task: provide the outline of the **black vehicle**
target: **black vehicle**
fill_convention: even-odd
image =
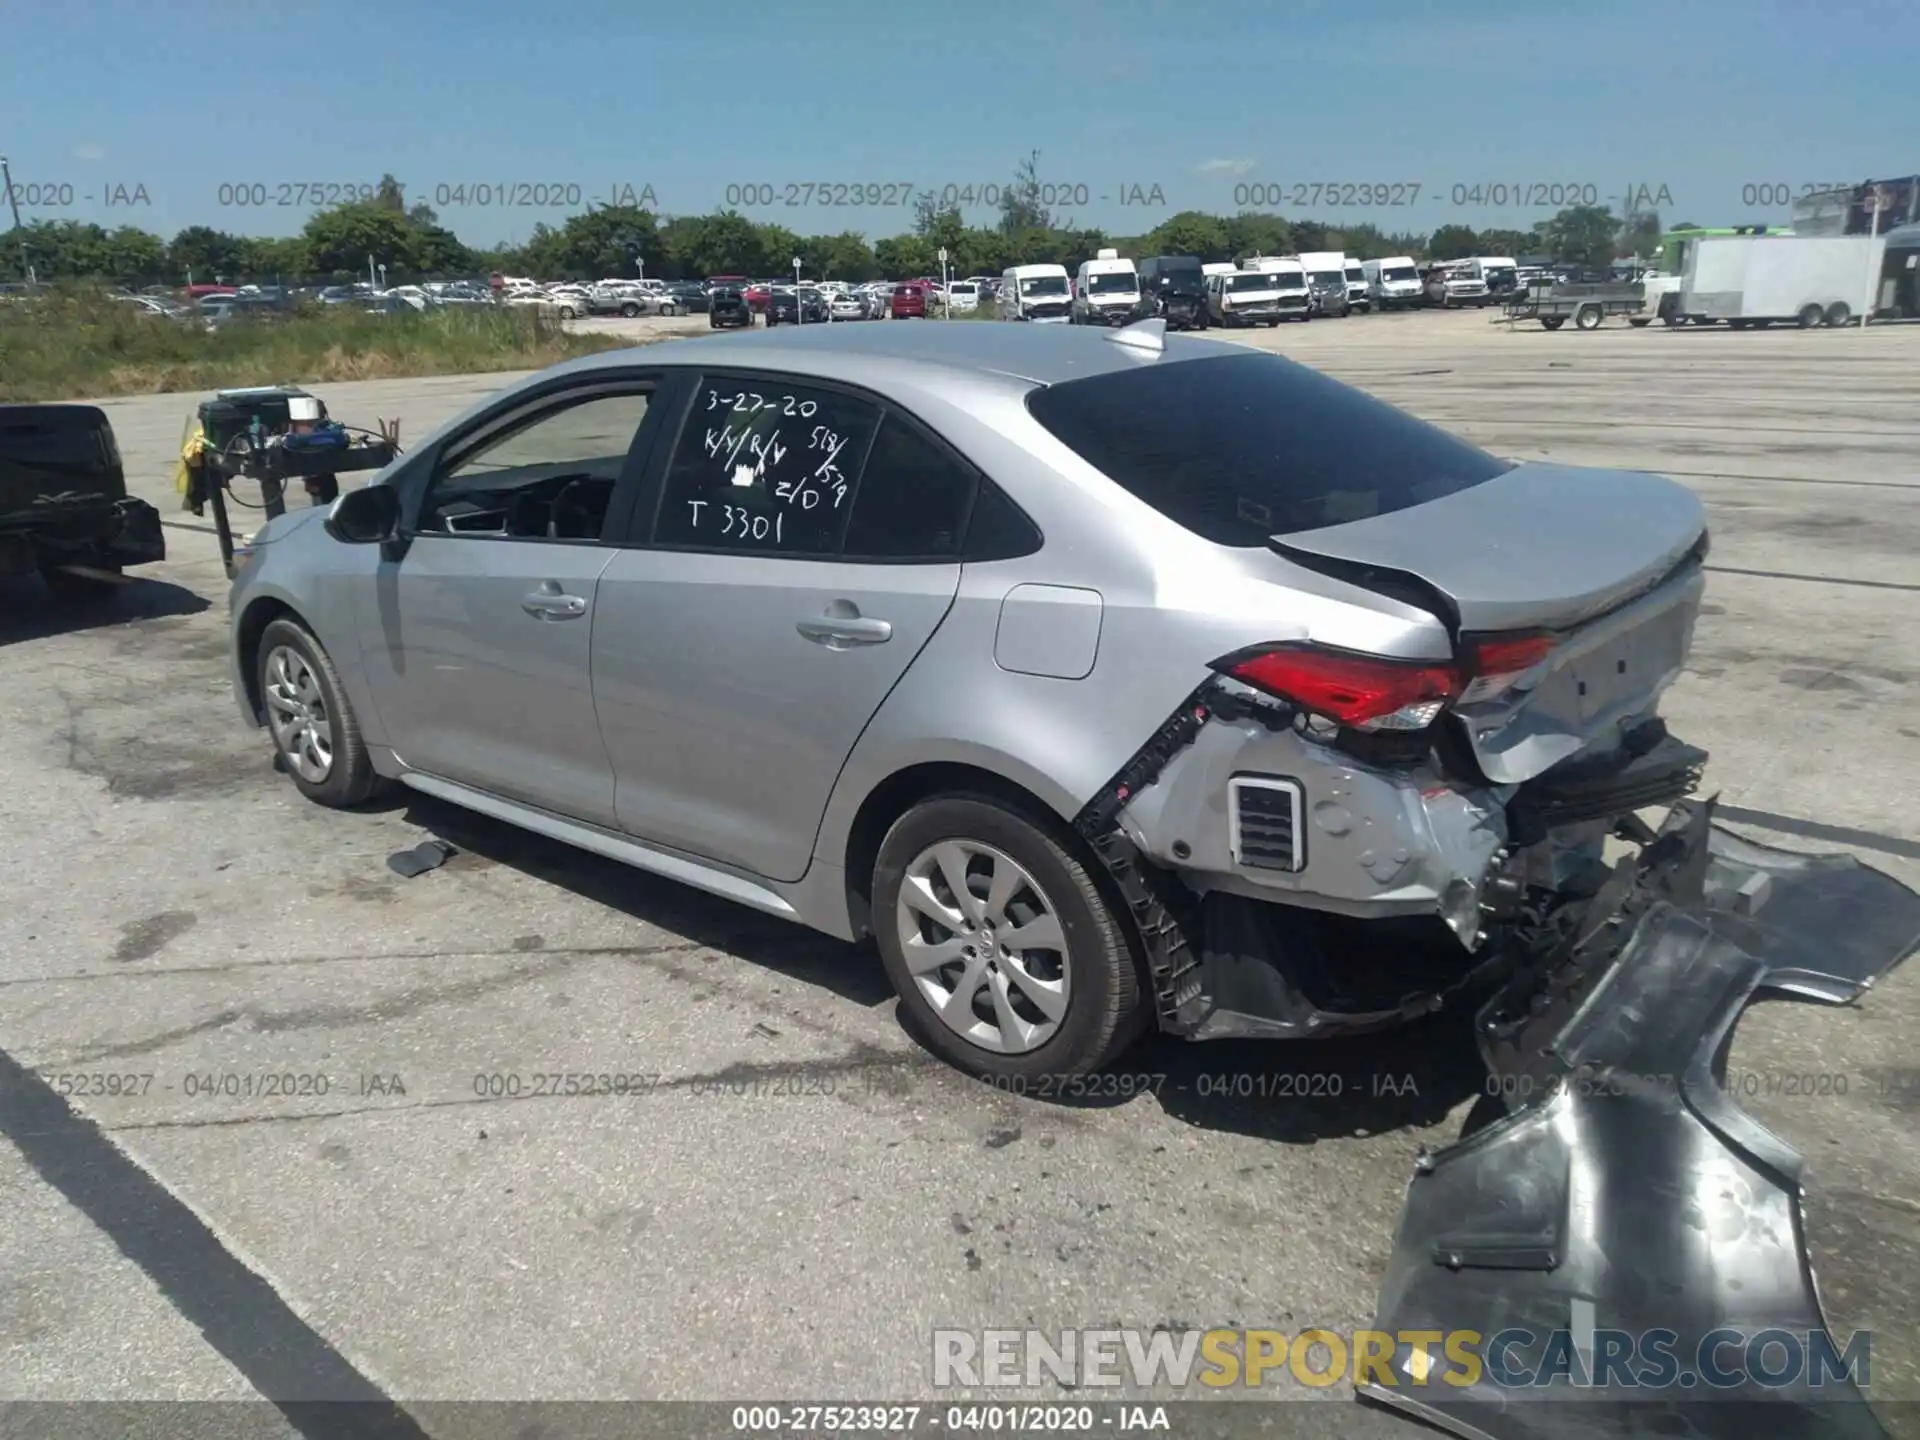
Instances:
[[[0,405],[0,578],[37,571],[56,598],[79,602],[111,593],[122,567],[165,560],[166,547],[158,511],[146,501],[128,496],[120,453],[106,413],[91,405]]]
[[[1165,319],[1168,330],[1207,329],[1209,322],[1204,272],[1200,258],[1193,256],[1155,256],[1140,261],[1138,267],[1141,301],[1134,313],[1136,319],[1157,317]]]
[[[709,299],[707,290],[696,282],[674,282],[667,286],[667,297],[684,313],[707,313],[709,309]]]
[[[751,328],[753,323],[753,311],[746,299],[743,290],[737,287],[717,287],[708,292],[708,308],[710,328]]]
[[[789,289],[775,292],[770,299],[767,315],[767,325],[806,323],[827,323],[831,320],[830,310],[824,297],[819,291],[811,289],[796,291]]]

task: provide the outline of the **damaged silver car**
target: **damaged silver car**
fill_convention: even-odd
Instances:
[[[1685,661],[1704,587],[1705,516],[1690,490],[1652,474],[1508,462],[1286,358],[1181,336],[1152,320],[1106,334],[1069,327],[802,327],[599,355],[540,373],[477,405],[322,517],[285,515],[260,535],[233,591],[233,656],[242,710],[269,730],[292,782],[321,803],[346,806],[397,782],[851,940],[873,936],[913,1028],[949,1062],[994,1077],[1079,1074],[1106,1064],[1151,1026],[1185,1036],[1307,1037],[1395,1025],[1552,946],[1609,882],[1608,839],[1644,847],[1656,837],[1636,816],[1694,792],[1707,755],[1664,729],[1657,704]]]

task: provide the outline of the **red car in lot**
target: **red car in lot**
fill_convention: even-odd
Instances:
[[[891,317],[895,319],[906,318],[925,318],[929,314],[930,287],[921,281],[908,281],[896,285],[893,289],[890,306]]]

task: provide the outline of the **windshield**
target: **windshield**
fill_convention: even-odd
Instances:
[[[1286,277],[1271,273],[1234,274],[1226,278],[1226,288],[1231,292],[1254,291],[1273,291],[1288,287],[1281,283]],[[1292,277],[1295,281],[1293,288],[1299,288],[1298,277]]]
[[[1088,294],[1137,293],[1137,275],[1129,272],[1106,272],[1092,274],[1087,279],[1085,289]]]
[[[1365,279],[1365,272],[1360,266],[1346,268],[1345,274],[1347,281],[1351,283],[1363,283]]]
[[[1416,267],[1409,265],[1384,268],[1381,272],[1382,280],[1393,281],[1415,281],[1419,278]]]
[[[1345,278],[1342,272],[1337,271],[1312,272],[1310,279],[1314,285],[1323,288],[1331,287],[1344,288]]]
[[[1112,372],[1037,389],[1028,396],[1029,411],[1047,430],[1126,490],[1189,530],[1220,545],[1264,547],[1269,538],[1392,513],[1478,485],[1512,468],[1510,464],[1341,382],[1275,355],[1254,353]]]
[[[1020,281],[1020,290],[1023,295],[1048,296],[1065,296],[1068,292],[1068,282],[1064,276],[1041,276],[1037,277],[1023,277]]]

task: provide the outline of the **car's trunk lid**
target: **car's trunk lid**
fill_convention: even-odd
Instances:
[[[1276,551],[1312,569],[1359,568],[1394,571],[1416,578],[1444,598],[1453,613],[1445,617],[1464,633],[1567,628],[1604,611],[1660,582],[1700,541],[1705,532],[1704,508],[1693,492],[1663,477],[1640,472],[1598,470],[1527,462],[1480,484],[1387,514],[1273,538]]]
[[[1649,713],[1684,663],[1705,582],[1699,564],[1707,536],[1703,508],[1694,493],[1658,475],[1527,463],[1479,485],[1386,515],[1274,538],[1271,547],[1293,562],[1437,612],[1457,638],[1550,631],[1557,639],[1549,658],[1505,689],[1470,686],[1455,709],[1482,772],[1497,784],[1521,784],[1575,754],[1612,749],[1628,725]]]

